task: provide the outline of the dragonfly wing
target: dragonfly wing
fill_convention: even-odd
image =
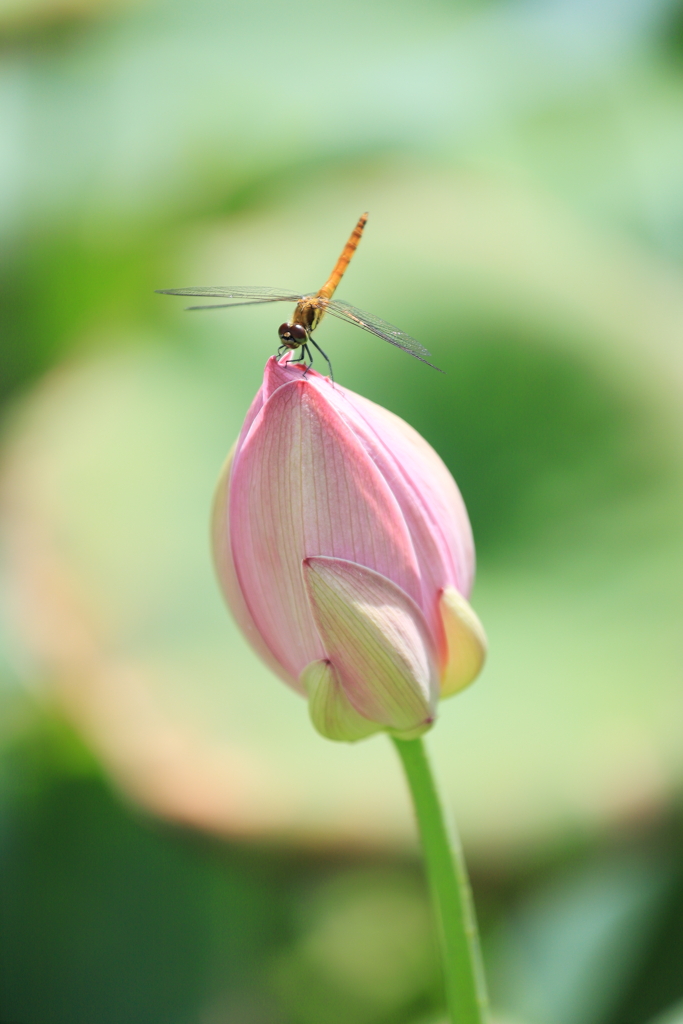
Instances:
[[[428,365],[442,372],[425,358],[431,353],[418,341],[380,318],[358,309],[347,303],[340,300],[332,300],[324,305],[325,311],[338,318],[356,325],[369,332],[402,349]]]
[[[211,297],[217,297],[225,299],[248,300],[255,303],[285,301],[297,302],[306,296],[289,290],[259,286],[221,286],[219,287],[199,287],[157,290],[158,293],[182,296]]]
[[[245,306],[255,304],[265,304],[286,301],[297,301],[289,298],[275,297],[277,298],[259,299],[254,299],[243,301],[232,302],[216,304],[207,304],[185,307],[185,311],[209,310],[218,309],[231,308],[239,306]]]

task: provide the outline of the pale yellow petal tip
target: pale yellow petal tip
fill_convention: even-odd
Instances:
[[[331,740],[346,742],[354,742],[381,730],[382,726],[363,717],[351,704],[346,696],[332,664],[326,660],[311,662],[301,673],[300,680],[309,696],[309,712],[313,725],[320,734]]]
[[[479,619],[465,598],[455,588],[449,587],[442,592],[439,606],[447,641],[448,653],[447,661],[442,673],[441,686],[441,698],[445,698],[462,690],[475,680],[484,665],[487,651],[487,641],[484,629]]]

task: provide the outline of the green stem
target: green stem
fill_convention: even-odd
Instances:
[[[462,850],[452,822],[448,821],[430,767],[422,739],[402,740],[392,737],[401,759],[413,800],[425,861],[426,873],[440,940],[447,1002],[452,1024],[484,1024],[487,1019],[487,999],[474,908]]]

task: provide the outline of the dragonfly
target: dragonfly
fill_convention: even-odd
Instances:
[[[328,279],[318,292],[301,294],[284,289],[254,286],[234,286],[161,289],[157,293],[164,294],[230,300],[225,302],[185,307],[190,311],[221,309],[256,304],[295,302],[296,306],[292,317],[278,328],[279,343],[278,358],[288,351],[299,350],[299,355],[290,361],[304,364],[305,369],[312,367],[313,359],[309,346],[313,346],[327,362],[332,381],[334,377],[331,361],[312,335],[326,314],[356,326],[392,344],[437,370],[443,372],[426,358],[430,353],[420,342],[376,316],[332,297],[359,244],[369,215],[365,213],[360,217]]]

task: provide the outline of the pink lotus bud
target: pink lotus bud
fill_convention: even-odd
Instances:
[[[239,438],[226,463],[218,485],[213,518],[214,558],[225,598],[253,648],[282,679],[308,698],[312,721],[320,733],[335,740],[355,740],[384,729],[403,737],[419,735],[433,723],[437,699],[466,687],[481,670],[487,646],[483,629],[467,601],[474,573],[474,548],[466,510],[452,476],[432,448],[400,418],[311,370],[272,357],[266,365],[263,383],[248,413]]]

